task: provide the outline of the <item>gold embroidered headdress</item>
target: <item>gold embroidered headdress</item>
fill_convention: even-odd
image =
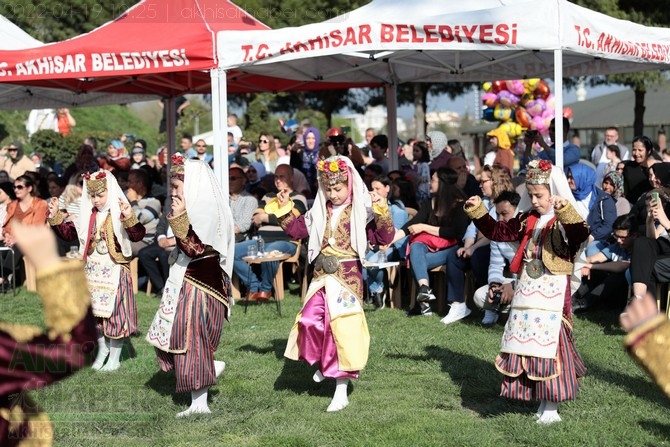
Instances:
[[[317,170],[320,182],[325,186],[332,186],[338,183],[343,183],[348,181],[348,167],[345,161],[341,159],[338,160],[328,161],[321,159],[317,162]]]
[[[102,170],[99,171],[85,174],[85,178],[88,192],[89,195],[94,195],[102,191],[107,190],[107,185],[106,172]]]
[[[526,174],[526,184],[532,184],[537,185],[542,184],[546,185],[550,184],[550,180],[551,176],[552,166],[551,162],[544,160],[533,160],[528,164],[528,168]]]

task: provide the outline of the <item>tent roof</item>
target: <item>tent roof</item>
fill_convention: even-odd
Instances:
[[[88,33],[60,42],[15,50],[0,51],[0,60],[4,61],[0,69],[0,82],[69,90],[76,96],[99,92],[157,96],[175,96],[187,93],[209,92],[211,83],[209,69],[216,67],[215,32],[222,30],[264,30],[269,28],[227,0],[144,0],[131,8],[115,19]]]
[[[365,6],[322,23],[256,33],[219,32],[217,46],[221,67],[291,79],[385,83],[422,82],[456,82],[533,77],[552,77],[554,73],[554,50],[563,49],[563,75],[568,77],[642,70],[646,68],[670,68],[670,29],[647,27],[610,17],[578,6],[563,0],[482,0],[438,2],[430,0],[375,0]]]

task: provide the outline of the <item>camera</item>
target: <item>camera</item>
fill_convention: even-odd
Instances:
[[[500,303],[502,296],[503,291],[502,284],[497,282],[493,282],[489,284],[489,289],[491,296],[491,302],[487,299],[485,300],[484,305],[484,309],[488,310],[499,311],[501,305]]]

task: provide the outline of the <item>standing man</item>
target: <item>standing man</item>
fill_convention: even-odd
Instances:
[[[606,147],[609,145],[618,145],[620,152],[621,160],[630,160],[630,154],[628,148],[624,145],[618,142],[619,134],[618,129],[612,126],[605,129],[604,141],[596,145],[593,149],[591,155],[591,160],[596,167],[596,185],[601,185],[604,178],[606,166],[610,161],[607,157],[607,152]]]
[[[200,159],[209,165],[212,162],[213,158],[212,154],[207,153],[207,144],[204,139],[200,139],[196,141],[195,148],[196,156],[192,158]]]
[[[549,128],[549,135],[553,144],[549,146],[542,135],[536,132],[530,136],[526,131],[526,136],[524,140],[526,144],[526,158],[531,160],[531,153],[532,143],[537,142],[542,150],[538,153],[538,158],[542,160],[549,160],[554,166],[556,162],[555,153],[555,143],[556,139],[555,130],[555,118],[551,120]],[[570,167],[578,163],[581,157],[581,149],[570,142],[568,137],[570,128],[570,123],[567,118],[563,117],[563,170],[565,171]]]
[[[388,139],[386,135],[377,135],[372,138],[369,145],[371,154],[374,160],[372,164],[380,165],[385,176],[390,170],[390,162],[387,156],[388,148]]]
[[[187,133],[183,133],[180,143],[181,148],[183,154],[185,158],[190,159],[196,158],[197,154],[196,150],[193,147],[192,136]]]
[[[175,127],[178,123],[181,116],[182,117],[185,109],[191,104],[186,97],[182,96],[175,97]],[[162,109],[162,118],[159,125],[159,133],[166,132],[167,128],[167,99],[162,99],[158,102],[158,106]]]

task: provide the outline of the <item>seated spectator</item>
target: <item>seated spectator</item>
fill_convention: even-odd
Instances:
[[[463,246],[457,250],[449,253],[446,263],[449,301],[458,303],[465,302],[465,275],[467,270],[471,269],[475,278],[475,286],[479,287],[487,283],[488,276],[487,271],[490,259],[490,241],[479,233],[473,222],[469,224],[463,239]],[[491,167],[487,165],[483,169],[480,180],[480,184],[484,205],[494,219],[497,219],[495,202],[498,196],[505,191],[514,191],[509,175],[505,169],[497,166]],[[443,323],[450,324],[456,321],[456,317],[464,318],[470,312],[457,314],[452,318],[444,318]]]
[[[616,240],[601,251],[587,258],[587,263],[582,269],[582,284],[572,298],[572,307],[574,313],[584,311],[604,298],[609,302],[619,302],[621,309],[625,303],[629,286],[627,279],[633,245],[637,236],[637,231],[634,218],[629,215],[617,217],[614,223],[612,237]]]
[[[48,179],[48,185],[49,197],[56,197],[60,198],[66,187],[67,183],[66,179],[61,177],[55,176]]]
[[[156,227],[155,238],[150,245],[143,248],[137,254],[139,266],[147,274],[149,282],[151,281],[153,293],[159,297],[162,297],[164,286],[169,274],[169,259],[170,255],[176,248],[176,240],[171,228],[168,223],[167,218],[171,210],[170,202],[166,201],[163,207],[162,214]]]
[[[252,225],[252,218],[258,206],[258,200],[244,189],[247,182],[247,178],[243,170],[238,167],[231,167],[229,170],[229,184],[230,206],[234,223],[235,242],[241,242],[247,239],[249,231]]]
[[[98,157],[97,161],[101,169],[105,169],[116,175],[119,171],[126,171],[130,170],[131,164],[130,158],[124,144],[119,140],[111,140],[108,146],[106,155]]]
[[[670,237],[668,233],[670,229],[670,221],[667,217],[670,213],[670,202],[666,196],[659,194],[658,199],[653,195],[649,202],[646,223],[646,231],[645,236],[639,236],[634,240],[630,268],[631,278],[634,297],[640,299],[648,292],[654,295],[656,287],[655,264],[659,258],[670,255]],[[636,152],[634,144],[633,151],[633,158]]]
[[[436,299],[429,285],[429,270],[446,263],[449,253],[456,250],[470,222],[462,208],[466,198],[463,192],[455,185],[456,173],[448,168],[441,168],[432,175],[431,188],[432,199],[421,204],[418,213],[396,232],[392,243],[396,243],[406,236],[410,236],[409,249],[410,267],[413,275],[419,286],[418,294],[416,298],[417,306],[410,311],[410,315],[432,315],[429,302]],[[469,311],[464,303],[454,302],[450,313],[455,312],[452,317],[459,313],[467,315]]]
[[[391,182],[389,178],[385,176],[379,176],[372,181],[372,193],[387,200],[394,227],[396,231],[401,228],[408,220],[408,215],[402,202],[395,200],[391,197]],[[385,303],[383,277],[385,272],[381,269],[375,269],[369,268],[364,270],[363,275],[368,285],[369,295],[372,299],[373,303],[377,309],[384,307]],[[381,251],[383,260],[392,261],[398,261],[405,256],[399,254],[399,250],[404,246],[405,239],[401,239],[393,244],[385,246],[370,246],[366,256],[367,260],[374,262],[379,260],[379,254]]]
[[[430,153],[431,162],[430,163],[430,171],[433,172],[442,167],[448,167],[448,162],[452,157],[452,155],[448,149],[448,138],[442,131],[429,131],[426,136],[426,144]]]
[[[142,169],[135,169],[128,172],[128,187],[125,193],[135,215],[146,231],[144,238],[139,241],[131,241],[132,255],[137,256],[140,250],[152,243],[155,239],[156,229],[160,217],[161,209],[160,201],[150,195],[151,187],[151,181],[147,172]]]
[[[235,244],[234,271],[247,288],[248,294],[248,299],[264,301],[271,297],[272,286],[274,278],[279,267],[279,262],[265,262],[259,266],[261,274],[259,278],[257,268],[251,268],[243,259],[247,254],[248,247],[257,243],[256,239],[240,242]],[[253,219],[254,224],[258,227],[258,235],[263,237],[265,252],[276,250],[293,256],[297,249],[297,244],[283,231],[274,214],[267,214],[264,210],[265,205],[272,199],[276,197],[276,193],[268,193],[260,202]],[[301,215],[307,211],[307,199],[302,195],[292,190],[292,181],[293,169],[288,165],[278,165],[275,172],[275,185],[277,190],[289,192],[289,196],[294,204],[294,209]]]
[[[586,221],[590,229],[589,244],[586,250],[586,256],[601,250],[605,245],[612,231],[612,226],[617,216],[616,211],[616,204],[611,196],[595,186],[596,174],[594,169],[584,164],[576,164],[566,169],[566,176],[576,202],[576,210]]]
[[[488,269],[488,284],[477,289],[474,294],[474,303],[478,308],[484,309],[483,326],[492,326],[498,321],[500,312],[508,312],[511,301],[514,294],[514,280],[517,276],[512,274],[505,267],[511,263],[518,248],[518,242],[502,242],[490,241],[490,259]],[[494,199],[497,220],[507,222],[517,215],[520,198],[519,194],[514,191],[503,191]],[[493,299],[495,293],[499,293],[499,300],[496,304]]]
[[[15,239],[11,227],[13,220],[28,225],[42,225],[46,224],[47,212],[47,205],[46,201],[38,197],[33,179],[25,174],[15,179],[13,188],[16,196],[16,200],[10,202],[7,206],[7,211],[2,228],[2,242],[5,247],[10,247],[14,253],[13,257],[8,252],[2,252],[2,260],[4,277],[0,277],[0,284],[4,283],[8,279],[7,275],[16,269],[17,273],[21,264],[22,254],[15,245]],[[21,279],[16,281],[17,284],[21,284],[23,275]]]
[[[255,161],[250,164],[246,171],[247,179],[247,183],[245,187],[246,191],[251,194],[259,200],[268,192],[263,186],[261,182],[263,178],[268,174],[263,163]]]
[[[474,196],[472,195],[482,196],[482,192],[479,183],[473,175],[469,173],[469,168],[466,160],[459,157],[451,157],[447,163],[448,168],[449,168],[457,173],[459,178],[456,185],[469,197]]]
[[[653,157],[653,144],[649,138],[645,136],[634,137],[631,154],[631,160],[624,163],[623,175],[624,181],[624,194],[631,204],[634,204],[642,194],[653,189],[649,182],[649,168],[658,161]]]
[[[390,161],[387,156],[388,152],[388,139],[386,135],[375,135],[371,141],[369,146],[371,155],[374,160],[372,165],[379,165],[382,169],[382,174],[386,175],[390,170]]]
[[[633,205],[629,214],[635,217],[637,228],[639,234],[646,234],[646,222],[648,215],[648,206],[652,193],[657,193],[664,198],[670,198],[670,163],[665,163],[661,162],[653,165],[647,170],[648,174],[648,182],[650,186],[650,190],[641,194],[637,201]]]
[[[365,168],[363,178],[365,184],[369,191],[372,189],[372,181],[379,176],[383,175],[383,169],[380,165],[376,164],[371,164]]]
[[[611,195],[615,202],[617,212],[617,216],[627,215],[631,210],[631,205],[623,194],[623,177],[616,170],[610,171],[605,174],[602,184],[602,190]]]

